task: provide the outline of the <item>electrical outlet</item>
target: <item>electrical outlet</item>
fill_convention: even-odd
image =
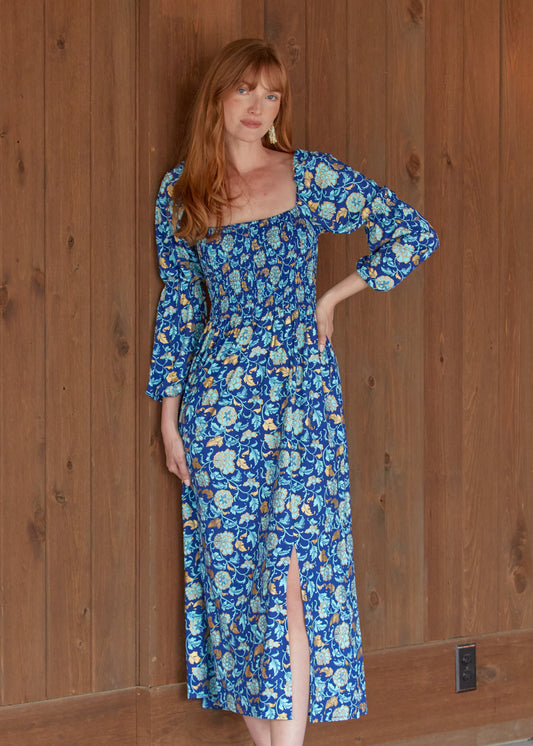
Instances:
[[[474,690],[476,689],[476,646],[474,642],[473,644],[456,645],[456,693]]]

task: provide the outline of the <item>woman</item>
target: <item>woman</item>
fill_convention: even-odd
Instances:
[[[187,641],[188,694],[209,707],[242,713],[256,745],[302,744],[308,717],[313,722],[357,718],[366,712],[365,685],[354,577],[347,453],[339,372],[330,340],[336,303],[370,286],[381,291],[394,287],[439,246],[435,232],[415,210],[330,155],[291,149],[290,91],[286,71],[275,49],[261,40],[239,40],[224,47],[207,74],[195,104],[184,162],[164,176],[157,202],[156,229],[161,277],[166,282],[159,304],[148,395],[163,401],[161,423],[168,469],[182,480]],[[357,262],[357,269],[316,301],[317,236],[322,232],[347,233],[365,225],[371,252]],[[211,309],[207,320],[203,280],[207,286]]]

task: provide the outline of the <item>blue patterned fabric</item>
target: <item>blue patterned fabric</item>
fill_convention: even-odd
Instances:
[[[297,198],[295,207],[273,217],[225,226],[217,238],[191,246],[172,235],[170,187],[180,177],[181,165],[163,178],[156,209],[156,228],[161,276],[165,283],[158,309],[153,356],[147,393],[155,399],[183,394],[179,425],[193,485],[182,490],[185,572],[187,678],[189,697],[202,699],[203,705],[268,719],[292,717],[291,680],[286,611],[286,579],[292,548],[296,546],[311,656],[310,722],[352,719],[366,713],[365,682],[355,584],[347,448],[340,378],[334,352],[329,340],[323,352],[318,349],[315,313],[317,241],[320,232],[348,233],[364,225],[371,253],[357,261],[357,271],[374,290],[390,290],[438,247],[437,235],[420,214],[387,190],[327,154],[296,150],[293,161]],[[206,318],[204,279],[211,303],[210,318]]]

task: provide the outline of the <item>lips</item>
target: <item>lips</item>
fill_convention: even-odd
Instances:
[[[255,129],[261,126],[261,122],[260,121],[250,120],[241,120],[241,123],[246,127],[253,129]]]

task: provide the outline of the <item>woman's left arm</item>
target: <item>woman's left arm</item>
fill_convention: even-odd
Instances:
[[[403,201],[386,186],[381,187],[375,182],[328,154],[316,153],[306,153],[304,167],[302,196],[312,222],[320,232],[349,233],[363,226],[367,235],[370,252],[357,260],[356,271],[331,288],[318,300],[316,311],[319,349],[323,349],[333,330],[333,313],[337,303],[367,287],[380,291],[388,291],[397,285],[436,250],[439,244],[436,232],[418,211]]]

